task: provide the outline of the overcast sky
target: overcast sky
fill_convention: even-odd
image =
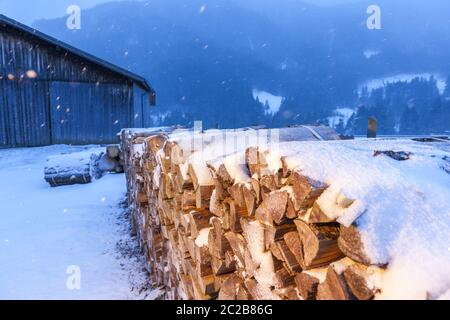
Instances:
[[[78,5],[83,9],[92,7],[101,3],[110,2],[112,0],[0,0],[0,13],[27,24],[31,24],[36,19],[61,17],[65,15],[67,7],[72,4]],[[326,5],[337,4],[362,1],[360,0],[304,0],[302,1],[318,5]],[[265,0],[261,0],[262,6]]]

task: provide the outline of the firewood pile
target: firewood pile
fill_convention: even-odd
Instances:
[[[234,300],[262,300],[273,299],[298,300],[373,299],[379,288],[377,284],[382,268],[371,265],[363,249],[361,237],[356,226],[347,228],[330,219],[316,201],[328,187],[325,183],[313,179],[289,167],[282,155],[266,150],[252,140],[252,135],[266,135],[267,130],[243,130],[233,132],[232,138],[246,140],[241,144],[233,142],[233,150],[223,147],[222,131],[196,132],[185,130],[176,133],[171,130],[138,132],[123,130],[121,134],[122,148],[127,178],[128,194],[135,229],[148,263],[148,270],[154,286],[163,288],[166,299],[201,300],[217,299]],[[338,136],[329,129],[322,127],[307,128],[306,127],[281,129],[277,135],[278,142],[312,140],[338,140]],[[350,207],[354,201],[342,195],[333,201],[344,209]]]

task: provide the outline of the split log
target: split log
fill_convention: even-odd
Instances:
[[[208,247],[211,255],[220,259],[225,259],[225,252],[232,250],[229,242],[225,236],[225,232],[222,226],[222,221],[218,218],[214,217],[210,220],[211,226],[212,224],[212,229],[209,234],[208,241]]]
[[[338,242],[339,247],[342,252],[348,257],[352,259],[357,262],[361,263],[365,265],[370,265],[371,261],[365,251],[364,244],[363,244],[361,235],[358,230],[357,226],[356,224],[349,227],[341,226],[340,230],[340,234]]]
[[[243,285],[244,282],[242,278],[235,274],[229,276],[222,284],[218,298],[218,300],[237,300],[238,292],[239,287]]]
[[[300,220],[294,220],[301,239],[303,251],[303,255],[305,266],[309,268],[316,268],[327,265],[332,262],[340,259],[344,256],[338,246],[339,228],[339,224],[325,224],[309,225]]]
[[[343,274],[346,282],[351,291],[355,297],[359,300],[372,300],[379,291],[379,289],[372,284],[370,280],[371,275],[366,266],[356,263],[347,267]]]
[[[320,283],[318,287],[317,300],[354,300],[354,297],[347,285],[343,276],[343,275],[337,273],[331,265],[327,271],[326,280],[322,283]]]
[[[263,224],[267,226],[273,226],[273,223],[277,224],[281,224],[285,217],[287,207],[288,193],[285,191],[276,191],[269,194],[268,196],[258,208],[256,211],[256,218]]]
[[[199,235],[201,230],[209,227],[209,224],[211,216],[209,212],[207,211],[191,211],[189,214],[189,220],[190,234],[193,239],[196,239]]]
[[[304,261],[302,244],[298,232],[290,232],[284,235],[284,244],[285,242],[287,248],[292,255],[293,256],[289,255],[289,259],[293,262],[290,263],[295,265],[293,261],[295,261],[298,266],[294,269],[291,269],[296,272],[301,272],[302,270],[307,268]]]
[[[254,216],[256,210],[257,200],[256,192],[253,189],[251,184],[245,184],[242,188],[242,192],[244,199],[245,207],[247,211],[247,215],[251,217]]]
[[[200,209],[209,209],[211,200],[211,197],[214,190],[214,186],[212,185],[199,185],[196,191],[196,207]]]
[[[319,284],[320,283],[319,279],[316,278],[306,273],[301,273],[296,276],[295,280],[296,282],[297,288],[301,297],[305,300],[316,300],[317,293]]]
[[[292,231],[296,231],[296,225],[291,221],[289,221],[285,224],[281,225],[277,226],[278,225],[270,226],[265,226],[264,234],[265,246],[266,250],[270,250],[270,247],[277,241],[283,239],[284,235]]]
[[[297,258],[289,248],[284,240],[282,240],[275,243],[271,246],[271,252],[275,258],[284,262],[284,265],[291,275],[302,272],[302,268]]]
[[[275,272],[275,288],[280,289],[284,289],[289,287],[295,285],[295,276],[283,267]]]
[[[197,205],[196,198],[196,193],[192,191],[185,190],[182,197],[181,204],[182,210],[187,211],[193,210],[196,209],[196,203]]]
[[[292,187],[292,191],[290,195],[293,205],[294,210],[298,212],[301,211],[305,211],[311,207],[312,207],[314,203],[326,189],[328,187],[323,183],[309,178],[297,171],[294,171],[288,179],[287,184]]]

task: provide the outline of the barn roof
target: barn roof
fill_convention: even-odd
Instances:
[[[120,67],[106,61],[72,46],[37,30],[10,18],[0,14],[0,26],[8,26],[30,35],[41,40],[42,41],[62,49],[70,53],[96,65],[107,69],[115,73],[130,79],[140,85],[145,90],[154,94],[155,92],[146,79],[138,75]]]

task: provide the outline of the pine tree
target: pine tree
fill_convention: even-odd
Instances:
[[[449,75],[446,82],[446,86],[443,96],[445,97],[443,98],[447,98],[450,99],[450,76]]]
[[[419,119],[419,115],[415,107],[413,106],[408,106],[410,107],[405,108],[401,117],[400,124],[400,133],[403,134],[407,135],[412,134],[419,134],[420,132]]]

